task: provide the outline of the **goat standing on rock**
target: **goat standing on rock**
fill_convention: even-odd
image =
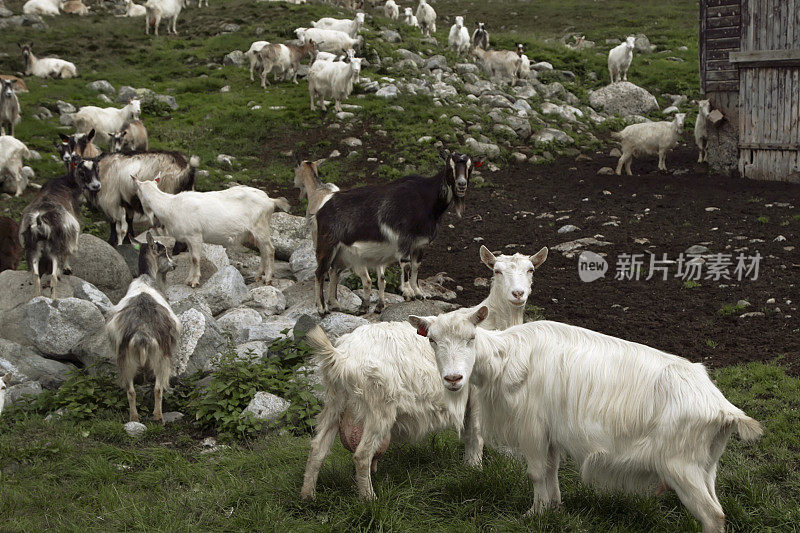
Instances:
[[[329,309],[323,294],[325,277],[330,271],[330,311],[340,308],[336,294],[340,271],[350,267],[358,274],[372,267],[378,270],[379,303],[376,311],[383,309],[385,282],[382,269],[398,260],[401,266],[402,293],[406,298],[425,297],[417,282],[418,271],[424,248],[435,238],[439,220],[450,205],[454,204],[458,217],[462,214],[468,182],[474,168],[482,165],[482,161],[471,156],[443,151],[441,155],[446,166],[434,177],[411,175],[385,185],[375,185],[337,192],[320,208],[315,217],[316,231],[316,255],[317,263],[315,293],[318,312],[325,315]],[[371,279],[367,276],[362,278],[364,298],[360,309],[362,313],[368,310],[371,291]],[[410,265],[410,277],[406,282],[406,272]]]

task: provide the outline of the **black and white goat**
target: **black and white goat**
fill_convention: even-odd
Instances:
[[[489,34],[485,27],[485,23],[478,22],[474,31],[472,35],[472,48],[480,48],[484,50],[488,50],[489,46]]]
[[[454,203],[456,212],[461,217],[467,187],[473,168],[481,166],[482,161],[469,155],[442,151],[445,167],[434,177],[411,175],[388,184],[363,187],[334,193],[315,215],[317,270],[315,288],[316,305],[320,315],[339,308],[336,293],[339,275],[343,269],[350,268],[362,277],[364,295],[360,311],[367,312],[372,285],[369,276],[362,275],[371,267],[378,271],[379,302],[376,311],[383,309],[385,282],[383,271],[386,266],[396,261],[400,262],[403,295],[409,299],[415,296],[425,297],[417,283],[418,270],[424,249],[435,237],[439,220],[450,205]],[[330,309],[324,298],[324,278],[330,271]],[[410,266],[410,277],[406,282],[406,272]]]
[[[71,171],[62,177],[53,179],[44,185],[35,199],[23,211],[19,232],[20,242],[25,252],[27,264],[35,276],[36,296],[41,296],[41,272],[49,269],[51,273],[51,296],[55,298],[58,275],[62,272],[69,273],[69,260],[77,250],[80,227],[80,201],[84,190],[94,194],[101,189],[96,162],[85,161],[76,156],[76,160],[72,161],[70,165]]]
[[[0,134],[5,135],[5,127],[8,125],[10,137],[14,135],[14,126],[20,121],[20,105],[14,89],[14,81],[9,79],[0,79],[2,85],[0,88]]]
[[[152,234],[148,231],[146,243],[141,245],[139,253],[139,276],[131,283],[125,296],[110,312],[106,327],[106,332],[116,355],[120,383],[127,393],[131,421],[139,421],[136,405],[136,395],[134,387],[134,378],[140,368],[150,368],[155,376],[153,418],[163,424],[162,405],[163,392],[168,387],[172,364],[172,358],[181,335],[182,325],[165,298],[166,273],[176,267],[164,244],[154,242]]]

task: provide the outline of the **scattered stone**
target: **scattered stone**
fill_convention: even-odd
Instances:
[[[8,406],[12,405],[24,397],[33,397],[37,396],[43,392],[41,384],[36,381],[27,381],[11,386],[6,389],[5,405]]]
[[[147,427],[143,423],[131,421],[124,424],[123,428],[128,435],[132,437],[140,437],[147,431]]]
[[[435,316],[452,310],[458,307],[457,305],[433,300],[411,300],[413,301],[403,302],[387,306],[380,316],[381,322],[393,322],[397,321],[406,322],[409,315],[426,316]]]
[[[539,62],[532,64],[531,65],[531,69],[537,71],[553,70],[553,66],[551,63],[544,61],[540,62]]]
[[[612,148],[609,153],[609,156],[612,157],[621,157],[621,151],[617,148]]]
[[[197,309],[192,308],[179,315],[183,328],[182,336],[180,340],[178,354],[173,357],[173,374],[179,377],[189,374],[198,370],[208,371],[213,370],[221,349],[225,347],[225,339],[216,321],[209,315]]]
[[[276,258],[284,261],[288,261],[295,250],[300,247],[303,243],[311,238],[310,228],[305,218],[281,212],[273,215],[271,221],[271,236],[275,251]],[[339,157],[338,150],[335,156],[333,152],[330,157]]]
[[[670,115],[679,112],[679,108],[675,106],[670,106],[666,108],[661,112],[665,115]]]
[[[59,100],[55,104],[59,114],[63,115],[68,114],[74,114],[77,110],[73,104]]]
[[[545,128],[531,136],[531,141],[535,143],[542,143],[547,144],[553,142],[558,142],[568,144],[574,144],[575,140],[563,131],[552,128]]]
[[[376,96],[387,99],[396,98],[398,95],[398,90],[396,85],[390,84],[382,87],[375,92]]]
[[[380,34],[383,40],[389,43],[397,43],[402,42],[402,37],[398,32],[389,29],[385,29],[380,32]]]
[[[480,142],[469,136],[464,143],[468,150],[469,150],[476,155],[483,155],[491,158],[499,156],[500,152],[500,148],[496,144]]]
[[[231,308],[239,306],[249,293],[246,285],[242,276],[236,268],[230,265],[218,271],[198,290],[198,294],[203,297],[214,315]]]
[[[353,137],[348,137],[342,140],[342,144],[343,144],[351,148],[359,147],[363,145],[363,143],[360,139]]]
[[[163,419],[165,424],[171,424],[179,421],[184,418],[184,414],[180,412],[173,411],[163,413]]]
[[[251,305],[256,308],[265,315],[273,315],[282,313],[286,307],[286,300],[282,292],[277,288],[273,286],[266,286],[260,285],[250,290],[250,295]]]
[[[685,250],[686,255],[698,255],[707,253],[709,251],[708,247],[701,245],[694,245]]]
[[[241,333],[248,327],[263,323],[263,318],[256,310],[249,308],[235,308],[227,311],[217,319],[217,323],[221,328],[230,332],[235,340],[241,339]]]
[[[600,175],[613,175],[615,174],[615,170],[613,168],[609,167],[603,167],[598,170],[597,174]]]
[[[314,279],[317,266],[315,250],[313,243],[309,240],[302,242],[302,245],[295,250],[290,257],[289,263],[293,274],[298,281],[304,281]]]
[[[752,318],[765,317],[765,313],[761,312],[748,312],[739,316],[739,318]]]
[[[613,243],[598,240],[598,239],[591,237],[587,237],[563,243],[553,246],[553,250],[564,252],[572,252],[578,249],[590,246],[607,246]]]
[[[651,44],[650,41],[645,34],[635,34],[635,51],[643,53],[651,53],[656,50],[656,46]]]
[[[332,312],[324,317],[320,324],[322,328],[328,335],[331,340],[336,339],[341,336],[351,332],[358,327],[369,323],[367,320],[361,317],[338,312]]]
[[[13,383],[29,381],[35,381],[40,383],[42,387],[49,389],[58,388],[67,378],[70,372],[75,368],[71,365],[45,358],[29,347],[23,346],[6,339],[0,339],[0,375],[9,371],[13,373]]]
[[[319,319],[313,316],[304,314],[298,317],[292,331],[293,337],[295,341],[302,339],[310,331],[320,323]]]
[[[285,331],[291,331],[294,326],[294,319],[282,316],[271,317],[268,321],[244,328],[239,339],[240,342],[262,341],[268,343],[284,338],[288,335]]]
[[[243,412],[252,414],[254,418],[270,422],[277,420],[287,411],[291,404],[286,400],[280,397],[265,391],[258,391]]]
[[[116,92],[115,88],[106,80],[98,80],[87,84],[86,87],[91,90],[102,93],[111,94],[115,94]]]
[[[590,93],[589,98],[590,105],[595,109],[622,116],[635,115],[645,115],[660,108],[655,97],[646,90],[629,82],[623,81],[614,83]]]
[[[559,234],[563,234],[571,232],[577,231],[581,229],[576,226],[571,224],[567,224],[558,229],[557,232]]]
[[[233,51],[225,55],[223,59],[223,65],[232,65],[237,67],[241,67],[245,65],[246,59],[245,54],[240,50],[233,50]]]

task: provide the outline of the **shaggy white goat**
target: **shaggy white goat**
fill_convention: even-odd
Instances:
[[[188,191],[174,195],[163,192],[158,188],[158,180],[141,182],[134,177],[133,181],[144,211],[152,223],[157,219],[177,241],[187,243],[192,259],[192,267],[185,283],[195,288],[200,278],[200,260],[204,243],[230,245],[238,242],[251,233],[261,253],[261,266],[257,277],[268,284],[272,281],[274,265],[274,247],[271,240],[270,229],[271,217],[276,208],[287,212],[290,206],[285,198],[272,199],[264,191],[246,186],[236,186],[222,191],[202,192]]]
[[[316,435],[312,441],[301,493],[303,499],[313,499],[319,470],[338,430],[343,443],[354,455],[360,496],[367,499],[375,497],[370,478],[370,467],[375,470],[377,459],[387,448],[390,440],[415,441],[430,433],[450,428],[462,429],[467,414],[465,438],[465,463],[479,467],[482,462],[483,440],[480,433],[480,414],[478,408],[469,398],[473,392],[465,387],[460,394],[448,395],[438,383],[440,379],[433,349],[407,324],[400,322],[385,322],[365,325],[340,338],[334,347],[319,326],[307,334],[307,339],[314,349],[319,364],[326,395],[325,405],[317,420]],[[481,303],[492,309],[494,316],[481,327],[501,329],[522,323],[525,304],[530,293],[533,271],[546,260],[547,248],[530,257],[521,254],[495,256],[482,245],[480,252],[481,260],[495,272],[489,296]],[[458,311],[467,317],[477,308]]]
[[[125,8],[125,13],[119,16],[128,17],[142,17],[146,16],[146,9],[144,5],[137,4],[131,0],[124,0]]]
[[[344,54],[351,49],[357,49],[361,46],[362,40],[361,35],[356,38],[352,38],[346,33],[336,30],[332,30],[317,28],[298,28],[295,32],[299,39],[306,43],[312,39],[317,45],[319,50],[337,54]]]
[[[477,328],[487,317],[488,309],[483,307],[470,315],[456,312],[436,317],[409,317],[409,322],[432,342],[442,385],[459,399],[465,384],[475,384],[484,437],[492,443],[511,447],[523,456],[535,491],[530,515],[561,505],[558,471],[560,457],[565,453],[577,462],[583,480],[607,489],[644,490],[660,484],[673,488],[689,511],[701,521],[704,533],[723,533],[725,516],[714,489],[718,461],[732,432],[736,429],[743,440],[752,440],[763,434],[761,424],[727,401],[710,379],[704,366],[653,348],[562,323],[541,320],[495,332]]]
[[[633,157],[658,154],[659,158],[658,169],[664,171],[668,170],[665,163],[666,152],[678,145],[683,128],[685,117],[684,113],[675,114],[674,120],[670,122],[665,121],[635,124],[628,126],[618,133],[612,133],[612,137],[621,141],[622,152],[615,173],[620,176],[623,164],[628,175],[632,175],[631,164]]]
[[[5,129],[7,124],[9,128],[9,135],[14,136],[14,126],[20,121],[20,104],[14,89],[14,81],[9,79],[0,79],[0,134],[5,136]]]
[[[469,52],[470,46],[470,36],[468,31],[464,24],[464,16],[455,16],[455,23],[451,27],[448,39],[448,46],[459,54],[465,54]]]
[[[322,29],[327,29],[341,31],[347,34],[352,38],[355,38],[363,26],[365,19],[365,13],[356,13],[355,17],[351,20],[341,19],[337,19],[329,17],[322,18],[312,23],[312,27]]]
[[[361,68],[361,58],[353,58],[346,61],[324,62],[316,62],[310,67],[308,77],[311,110],[315,110],[315,98],[319,97],[319,104],[323,112],[327,110],[325,102],[326,98],[334,101],[336,112],[342,112],[341,101],[347,99],[352,91],[354,83],[358,80]]]
[[[399,20],[399,7],[395,1],[396,0],[387,0],[384,6],[384,13],[386,17],[392,20]]]
[[[247,52],[246,51],[244,56],[248,58],[250,67],[250,80],[254,82],[254,70],[256,67],[261,68],[262,64],[261,57],[258,52],[265,46],[271,44],[267,41],[254,41],[251,45]]]
[[[31,155],[26,145],[14,137],[7,135],[0,135],[0,182],[9,179],[14,189],[14,195],[18,197],[22,194],[27,184],[27,180],[23,174],[22,170],[23,166],[22,160],[30,157]],[[7,188],[4,183],[3,189]]]
[[[59,0],[28,0],[23,6],[23,13],[36,15],[53,16],[59,15]]]
[[[419,23],[417,17],[413,13],[412,7],[406,7],[404,10],[404,18],[403,22],[408,25],[412,27],[419,27]]]
[[[134,120],[129,123],[124,125],[121,131],[110,133],[110,152],[131,151],[144,151],[148,150],[148,134],[146,129],[141,120]]]
[[[611,49],[608,56],[608,67],[610,75],[611,83],[622,81],[627,81],[627,72],[631,64],[633,57],[633,53],[635,46],[635,36],[629,36],[625,42]]]
[[[73,63],[57,58],[50,57],[44,58],[38,58],[33,54],[31,45],[27,44],[24,45],[20,44],[21,51],[25,68],[25,75],[31,75],[43,78],[61,78],[63,79],[77,77],[78,75],[77,69]]]
[[[95,130],[97,139],[103,142],[108,142],[110,133],[122,130],[125,124],[138,117],[141,111],[141,101],[137,99],[132,99],[127,105],[121,108],[102,108],[94,106],[86,106],[82,107],[73,116],[73,123],[78,133],[86,133],[93,129]]]
[[[433,7],[428,4],[426,0],[419,0],[419,4],[416,11],[416,17],[423,35],[427,37],[431,36],[431,34],[436,32],[436,19],[437,15]]]
[[[707,99],[698,102],[699,112],[695,123],[694,136],[699,150],[698,163],[706,162],[708,159],[708,152],[707,148],[708,144],[708,127],[707,123],[710,110],[710,101]]]
[[[170,21],[171,23],[171,33],[178,34],[176,27],[177,19],[184,5],[184,0],[148,0],[144,5],[146,12],[146,34],[149,34],[151,26],[154,28],[154,35],[158,36],[158,28],[162,18],[169,19],[167,23],[167,32],[170,33]]]
[[[516,78],[520,68],[521,59],[517,51],[499,50],[490,50],[486,51],[481,48],[473,48],[471,53],[479,59],[487,76],[498,79],[512,81]]]
[[[7,386],[11,381],[13,375],[10,371],[0,378],[0,414],[2,414],[5,402],[6,392]]]

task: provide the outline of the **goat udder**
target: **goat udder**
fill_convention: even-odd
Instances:
[[[346,411],[342,416],[339,426],[339,433],[340,439],[344,447],[353,454],[360,443],[363,433],[363,425],[355,422]],[[376,452],[373,457],[373,462],[383,455],[389,446],[390,440],[390,435],[387,435]]]

